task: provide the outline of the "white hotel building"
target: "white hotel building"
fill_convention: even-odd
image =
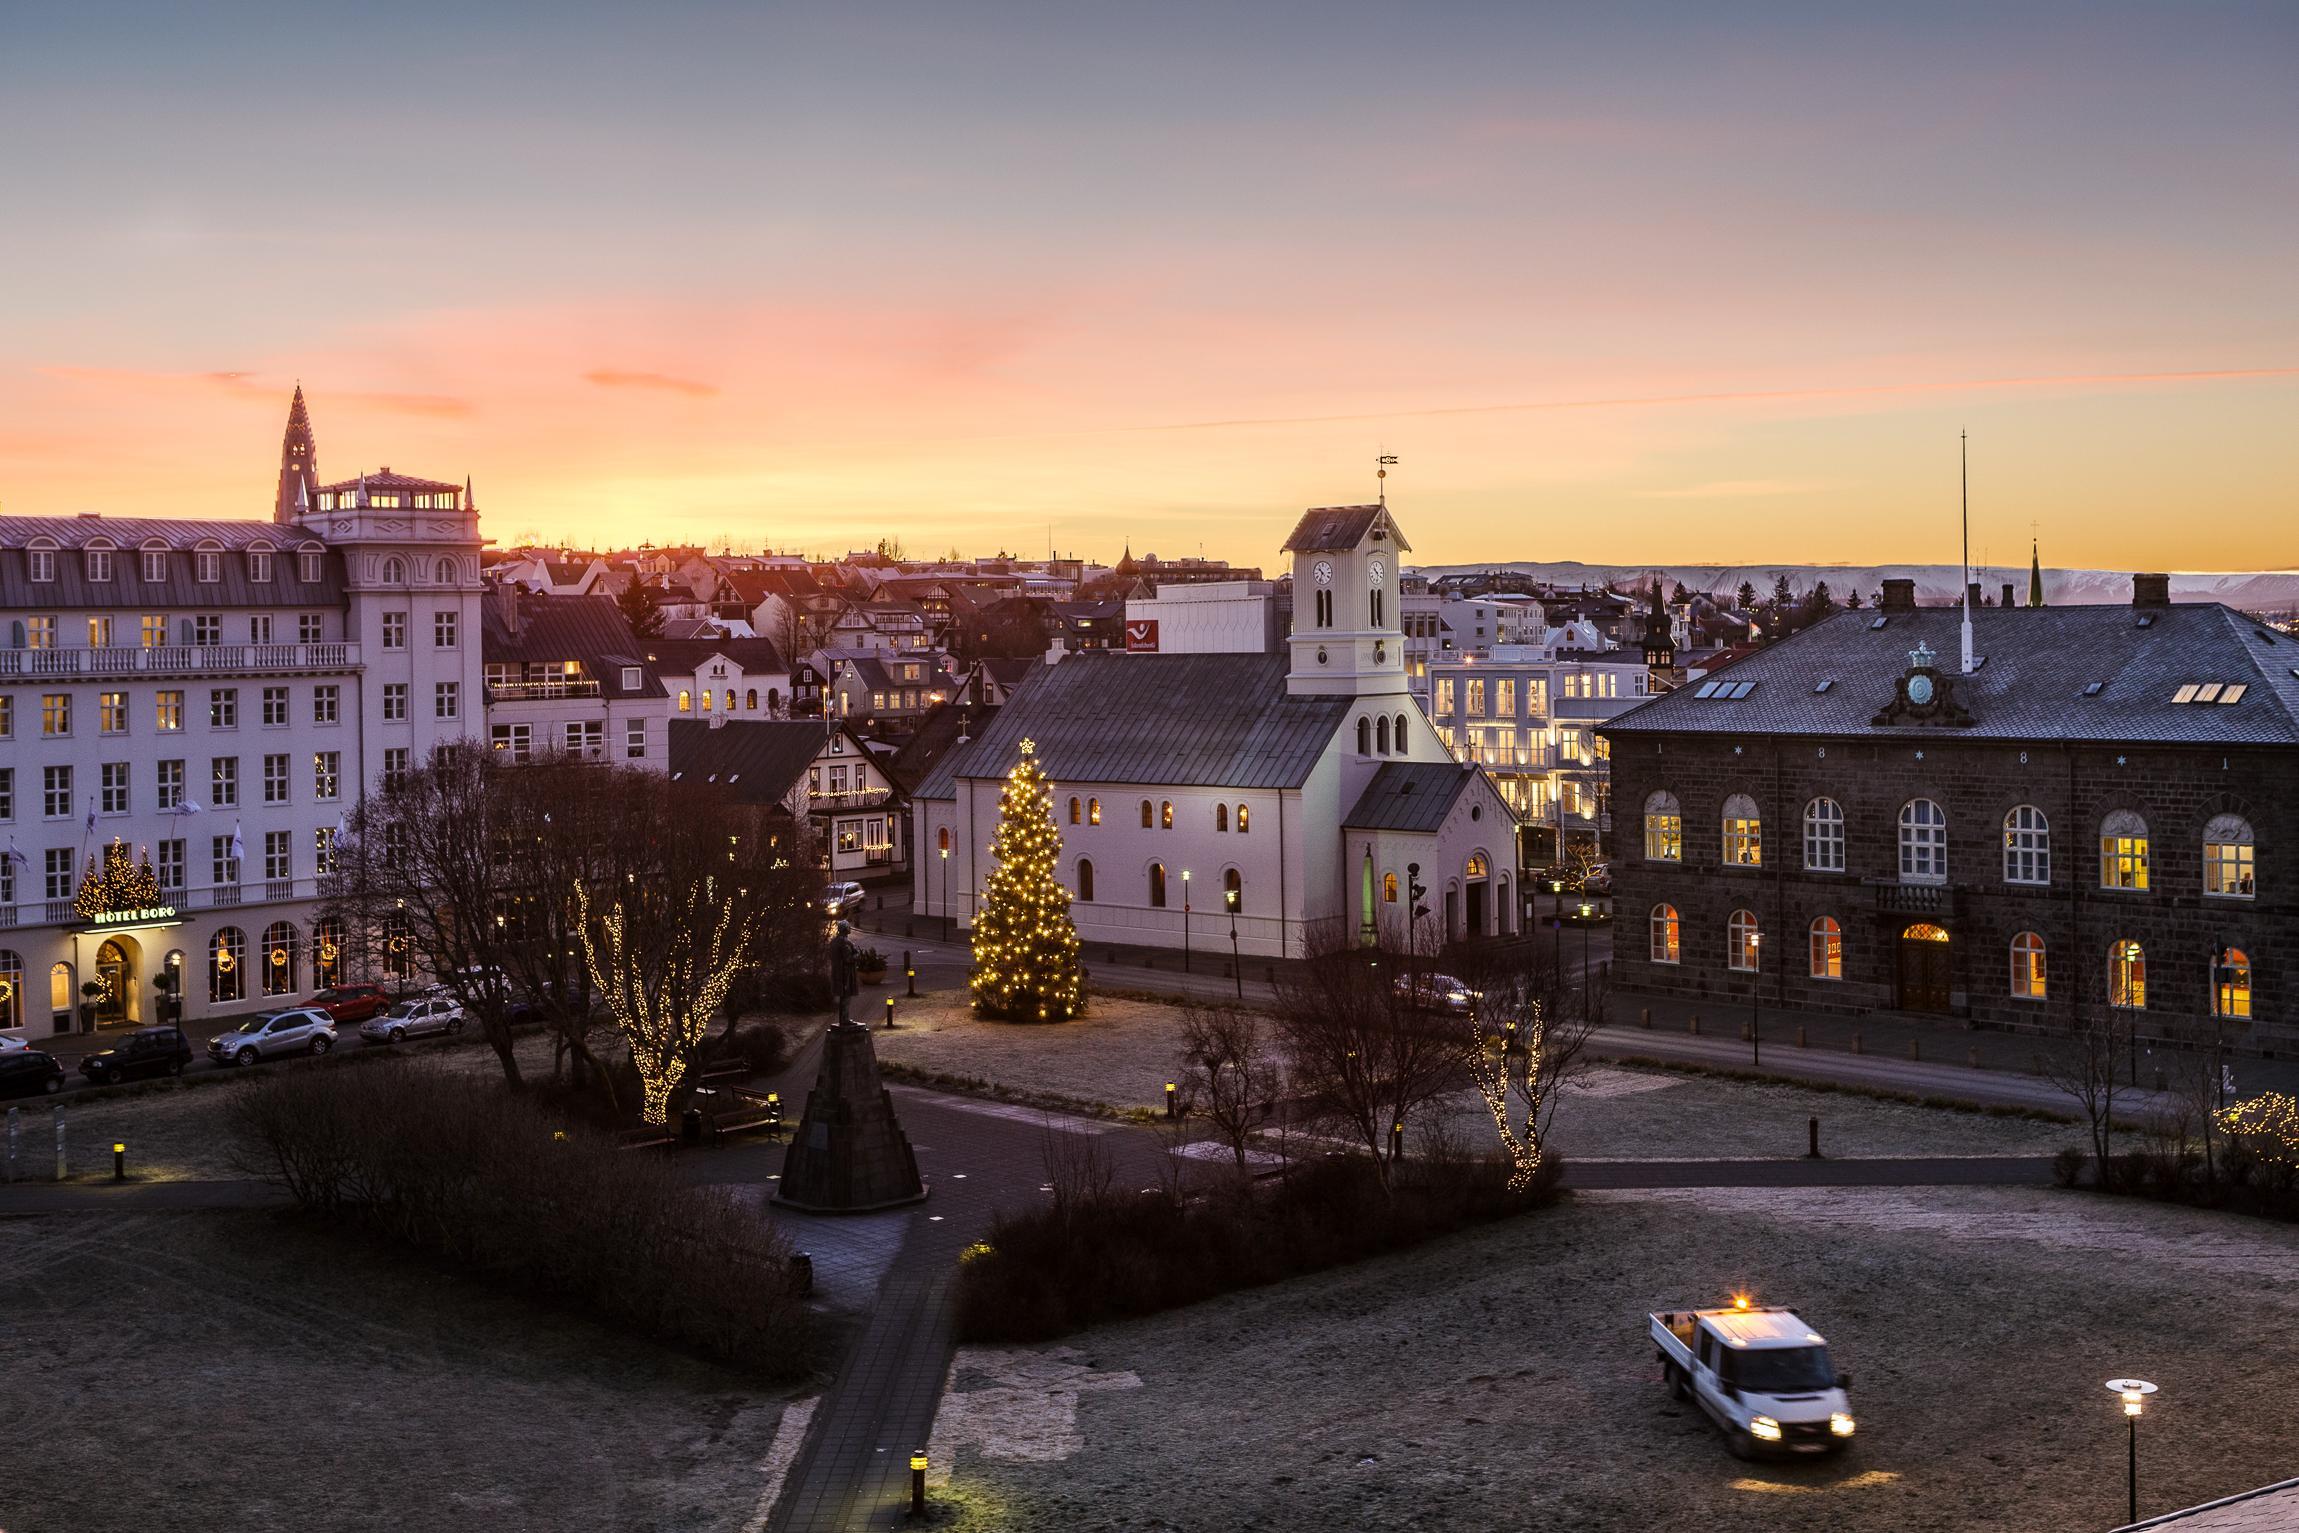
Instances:
[[[291,413],[272,521],[0,517],[0,1033],[35,1038],[82,1027],[84,1002],[100,1025],[162,1021],[170,982],[193,1021],[289,1003],[339,976],[343,943],[317,919],[317,888],[339,826],[364,787],[422,760],[434,744],[483,729],[480,540],[467,486],[382,472],[323,486],[300,388]],[[82,892],[89,868],[119,858],[119,889]]]

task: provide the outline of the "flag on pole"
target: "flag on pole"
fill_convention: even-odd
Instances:
[[[85,833],[91,834],[95,833],[97,822],[96,800],[92,795],[88,801],[88,808],[84,824]]]
[[[233,860],[238,861],[244,859],[244,848],[242,839],[240,823],[236,820],[230,842],[230,854]]]
[[[11,864],[20,865],[29,868],[29,858],[18,847],[12,834],[5,852],[0,858]]]

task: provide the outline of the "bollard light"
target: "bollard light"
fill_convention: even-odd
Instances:
[[[925,1494],[926,1476],[929,1460],[925,1451],[919,1450],[910,1454],[909,1463],[911,1478],[911,1500],[910,1515],[915,1518],[922,1518],[926,1511]]]
[[[114,1142],[112,1149],[114,1157],[114,1178],[116,1182],[125,1180],[125,1155],[126,1147],[124,1142]]]
[[[1169,1120],[1179,1120],[1178,1102],[1178,1088],[1176,1083],[1168,1082],[1164,1086],[1166,1113]]]
[[[1390,1137],[1390,1152],[1392,1161],[1401,1161],[1403,1156],[1404,1140],[1404,1125],[1401,1120],[1393,1122]]]
[[[916,968],[910,950],[904,950],[903,959],[905,969],[907,993],[909,997],[915,997],[917,992],[915,987],[916,975]]]
[[[892,1029],[895,1025],[895,999],[889,995],[885,1002],[885,1028]]]

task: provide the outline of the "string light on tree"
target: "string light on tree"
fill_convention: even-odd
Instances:
[[[1472,1039],[1463,1054],[1475,1083],[1491,1115],[1510,1165],[1509,1190],[1522,1192],[1533,1186],[1544,1157],[1540,1139],[1539,1107],[1543,1099],[1546,1037],[1545,1017],[1540,1003],[1532,1000],[1525,1005],[1526,1020],[1522,1028],[1511,1026],[1502,1039],[1489,1039],[1474,1016],[1470,1021]],[[1526,1105],[1522,1127],[1511,1125],[1512,1066],[1520,1067],[1524,1075],[1516,1088]]]
[[[109,913],[145,910],[162,904],[161,891],[147,848],[140,863],[131,861],[129,847],[117,836],[104,847],[101,868],[92,853],[74,902],[74,910],[82,919],[93,921]]]
[[[1036,757],[1033,740],[1020,742],[1020,757],[1001,792],[999,820],[990,849],[994,862],[973,929],[972,1004],[985,1015],[1020,1021],[1063,1021],[1082,1014],[1085,1007],[1078,938],[1069,911],[1071,894],[1055,875],[1061,846],[1051,789]]]
[[[623,904],[619,901],[595,923],[591,920],[588,889],[575,885],[584,957],[593,986],[601,993],[627,1044],[642,1085],[642,1120],[650,1126],[667,1127],[669,1098],[686,1072],[710,1020],[727,995],[751,937],[754,919],[723,898],[712,877],[687,887],[678,919],[666,923],[666,936],[659,951],[643,951],[631,940]]]

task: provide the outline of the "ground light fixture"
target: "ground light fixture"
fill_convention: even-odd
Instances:
[[[2134,1378],[2118,1378],[2105,1381],[2105,1388],[2118,1395],[2127,1424],[2127,1522],[2138,1522],[2136,1490],[2136,1427],[2148,1397],[2158,1392],[2158,1385],[2145,1380]]]
[[[126,1146],[124,1142],[114,1142],[112,1148],[114,1159],[114,1181],[125,1181],[125,1160]]]
[[[923,1450],[915,1450],[908,1458],[911,1480],[911,1495],[910,1516],[921,1519],[926,1513],[925,1493],[926,1487],[926,1474],[929,1461],[927,1453]]]

